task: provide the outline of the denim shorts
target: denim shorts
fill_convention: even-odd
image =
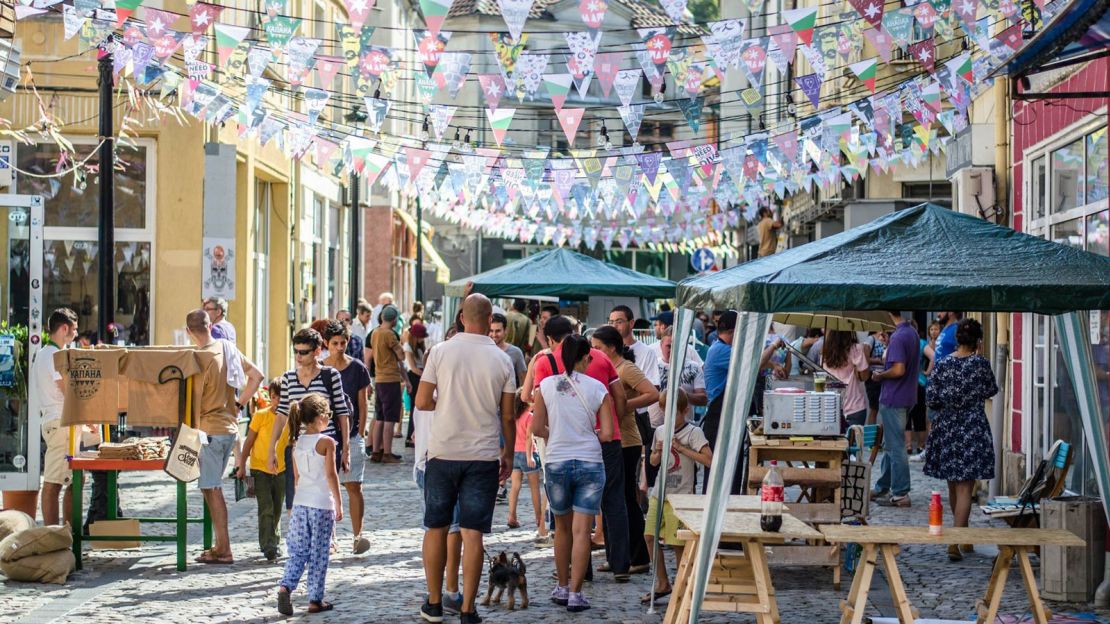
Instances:
[[[455,517],[457,507],[457,522],[460,528],[491,534],[493,514],[499,483],[500,461],[462,461],[434,458],[428,460],[425,467],[424,508],[424,526],[431,529],[450,527]]]
[[[221,487],[227,464],[237,437],[235,434],[207,435],[207,443],[202,445],[199,456],[200,474],[198,484],[201,489],[212,489]]]
[[[551,510],[557,517],[573,512],[589,515],[597,515],[600,511],[600,502],[605,482],[604,464],[599,462],[588,462],[577,460],[571,460],[555,463],[548,463],[546,467],[546,488]]]
[[[459,533],[460,529],[459,524],[459,506],[457,502],[454,511],[453,519],[448,531],[450,533]],[[415,481],[423,494],[425,483],[425,471],[418,468],[415,472]],[[424,502],[422,497],[421,502],[423,507]],[[424,528],[427,529],[426,525]]]
[[[515,451],[513,458],[513,471],[519,470],[526,475],[540,471],[542,467],[538,454],[532,453],[535,460],[533,467],[529,467],[527,463],[527,453],[522,451]]]
[[[364,473],[366,458],[363,448],[363,438],[358,435],[350,437],[350,468],[349,472],[344,472],[340,465],[338,473],[340,483],[362,483],[364,479]]]

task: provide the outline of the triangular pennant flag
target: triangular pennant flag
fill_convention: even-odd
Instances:
[[[293,36],[302,21],[300,19],[283,16],[277,16],[267,21],[264,27],[267,42],[270,44],[275,61],[285,46]]]
[[[140,5],[142,4],[143,0],[116,0],[117,28],[121,27],[128,18],[133,15]],[[49,3],[54,5],[54,2]]]
[[[644,115],[645,105],[631,105],[618,107],[618,111],[629,133],[634,141],[637,139]]]
[[[534,0],[498,0],[498,4],[503,18],[514,41],[520,42],[524,25],[528,18]]]
[[[918,62],[930,73],[935,73],[935,46],[933,37],[930,37],[926,39],[912,44],[908,47],[908,52],[911,57]]]
[[[514,114],[516,109],[496,109],[498,110],[487,109],[486,114],[496,141],[498,146],[501,147],[505,139]]]
[[[884,15],[882,23],[882,28],[890,37],[894,43],[904,50],[909,43],[912,33],[914,18],[911,10],[898,9],[899,10],[888,12]]]
[[[587,26],[590,31],[597,31],[602,27],[603,20],[608,8],[608,0],[579,0],[579,9],[582,22]]]
[[[330,96],[330,92],[321,89],[311,88],[306,88],[303,93],[305,100],[309,124],[315,124],[328,101]]]
[[[697,133],[700,129],[700,120],[704,101],[703,97],[688,99],[678,99],[677,104],[691,128]]]
[[[871,93],[875,93],[876,87],[877,59],[874,58],[849,65],[854,74],[867,86]]]
[[[374,5],[376,0],[342,0],[347,10],[351,26],[357,30],[362,28],[368,17]]]
[[[341,57],[329,56],[317,56],[314,66],[317,76],[317,86],[326,90],[331,88],[336,75],[345,62]]]
[[[856,12],[874,28],[880,28],[882,23],[882,19],[884,12],[884,0],[848,0],[850,5],[856,10]]]
[[[621,54],[616,52],[596,54],[594,66],[594,72],[597,77],[603,94],[607,99],[610,95],[611,89],[617,74],[620,70]]]
[[[769,28],[768,32],[771,38],[781,51],[788,63],[792,63],[798,41],[798,35],[787,25],[777,25]],[[780,68],[781,72],[785,73],[785,68]]]
[[[472,56],[471,52],[444,52],[433,76],[438,86],[447,90],[450,99],[456,98],[469,72]]]
[[[643,152],[637,155],[636,159],[649,185],[654,185],[656,180],[663,153],[660,151]]]
[[[890,36],[886,32],[881,29],[866,29],[863,34],[876,50],[880,57],[884,62],[889,64],[892,59],[892,48],[893,42]]]
[[[505,84],[502,76],[495,74],[480,74],[478,78],[487,106],[491,110],[496,111],[501,98],[505,93]]]
[[[512,79],[515,72],[517,62],[528,38],[526,34],[522,35],[520,41],[514,42],[508,33],[489,33],[488,35],[494,47],[495,57],[506,85],[511,87],[513,83]]]
[[[797,34],[803,43],[811,45],[813,41],[813,31],[815,27],[818,7],[805,8],[783,11],[781,13],[783,18]]]
[[[544,74],[543,77],[544,84],[556,111],[561,110],[568,94],[572,83],[572,78],[571,74],[564,73],[562,74]]]
[[[380,133],[382,125],[391,107],[391,100],[366,97],[364,101],[367,108],[367,123],[370,130],[375,133]]]
[[[567,62],[567,66],[574,78],[579,79],[590,76],[594,69],[595,59],[602,35],[601,32],[592,33],[588,32],[569,32],[564,35],[571,53],[570,57]]]
[[[225,24],[215,24],[216,42],[220,67],[226,67],[229,59],[237,46],[243,41],[250,32],[250,28]]]
[[[412,33],[417,47],[418,56],[428,76],[432,76],[453,33],[445,31],[434,33],[428,30],[414,29]]]
[[[569,145],[573,146],[578,127],[581,122],[584,115],[585,109],[579,108],[570,108],[557,111],[557,115]]]
[[[673,23],[677,25],[682,23],[687,5],[687,0],[659,0],[661,5],[666,13],[671,19]]]
[[[409,147],[405,147],[406,160],[411,180],[415,180],[428,162],[433,152],[424,149]]]
[[[456,107],[452,106],[436,105],[431,105],[429,109],[433,130],[437,141],[442,141],[444,134],[448,128],[451,120],[456,111]]]
[[[424,21],[430,31],[437,35],[450,10],[453,0],[419,0],[419,6],[424,18]]]
[[[202,2],[197,2],[190,10],[189,15],[193,34],[202,34],[214,25],[223,9],[222,6],[210,4]]]
[[[822,81],[820,77],[815,73],[796,77],[795,80],[799,87],[809,99],[815,109],[819,109],[820,92]]]
[[[638,91],[642,74],[642,70],[632,70],[622,70],[618,71],[614,81],[614,85],[618,96],[623,106],[630,106],[633,95]]]

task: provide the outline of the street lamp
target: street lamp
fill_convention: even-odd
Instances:
[[[351,213],[350,252],[350,270],[349,309],[352,315],[356,314],[359,295],[359,284],[361,256],[360,244],[361,240],[360,231],[361,227],[359,190],[360,184],[359,175],[352,165],[350,176],[350,209]],[[361,108],[361,104],[356,104],[344,117],[345,121],[360,130],[368,115]]]

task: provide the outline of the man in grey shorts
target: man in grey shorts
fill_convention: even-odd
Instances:
[[[199,428],[208,440],[202,445],[199,457],[200,475],[198,483],[210,512],[215,535],[214,546],[196,558],[196,562],[210,564],[231,564],[233,560],[228,532],[228,516],[221,486],[228,459],[238,445],[238,427],[237,418],[242,406],[237,398],[237,390],[245,401],[254,396],[263,380],[262,371],[241,354],[233,343],[212,337],[210,319],[202,308],[188,313],[186,320],[188,334],[199,352],[208,352],[216,356],[201,373],[203,383],[197,400],[199,408]],[[245,384],[239,389],[229,384],[228,361],[237,359],[241,364]]]

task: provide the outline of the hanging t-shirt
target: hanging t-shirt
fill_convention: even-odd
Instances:
[[[661,465],[661,469],[665,463],[667,475],[666,487],[668,495],[673,494],[695,494],[697,463],[689,457],[679,453],[672,447],[669,461],[665,458]],[[701,428],[687,422],[682,427],[675,430],[673,440],[697,452],[709,445],[708,441]],[[654,439],[656,448],[662,448],[665,432],[665,426],[661,426],[656,429]],[[652,490],[652,496],[657,498],[659,485],[658,479]]]
[[[547,412],[549,434],[546,445],[546,460],[551,463],[574,460],[603,463],[602,449],[595,428],[598,412],[608,391],[599,381],[576,371],[570,378],[562,374],[549,376],[540,383],[540,389]]]

